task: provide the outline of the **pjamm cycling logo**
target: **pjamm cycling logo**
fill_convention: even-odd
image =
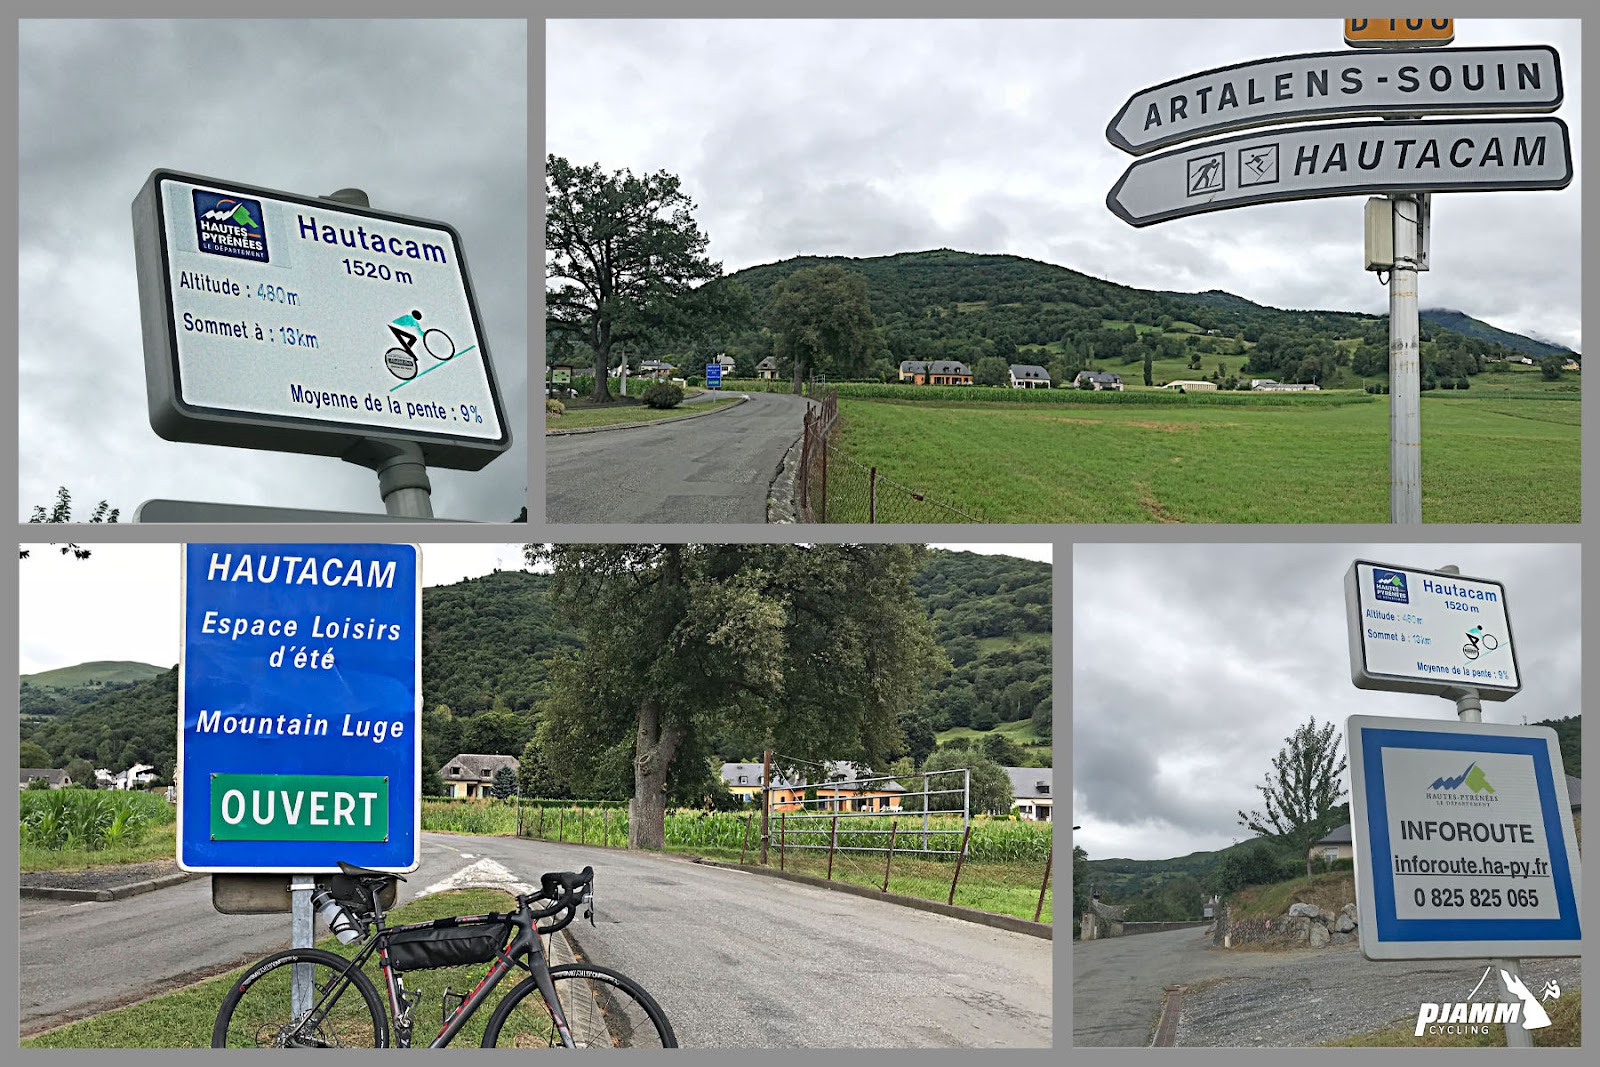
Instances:
[[[193,198],[198,249],[202,252],[260,262],[269,262],[269,254],[262,207],[258,200],[196,189]]]
[[[1375,567],[1372,572],[1375,594],[1378,600],[1404,604],[1409,604],[1409,599],[1405,575],[1400,572]]]
[[[1414,1035],[1469,1035],[1490,1034],[1490,1026],[1519,1024],[1527,1031],[1551,1026],[1551,1018],[1541,1004],[1541,1000],[1559,999],[1562,990],[1553,978],[1542,989],[1542,998],[1536,998],[1521,980],[1502,969],[1498,971],[1505,990],[1517,1000],[1472,1001],[1495,967],[1491,964],[1464,1003],[1441,1003],[1425,1002],[1420,1005]]]

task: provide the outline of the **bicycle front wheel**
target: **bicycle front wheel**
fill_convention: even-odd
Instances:
[[[387,1020],[380,995],[370,979],[358,970],[348,969],[350,961],[334,953],[318,949],[302,948],[276,953],[250,966],[226,996],[213,1027],[212,1047],[314,1048],[385,1048],[388,1043]],[[309,1002],[297,1016],[292,1002],[294,973],[302,967],[309,973]]]
[[[678,1045],[669,1021],[651,996],[631,980],[610,968],[588,964],[565,964],[550,968],[553,988],[577,1048],[674,1048]],[[482,1047],[521,1048],[563,1047],[562,1041],[535,979],[529,976],[504,997],[486,1027]]]

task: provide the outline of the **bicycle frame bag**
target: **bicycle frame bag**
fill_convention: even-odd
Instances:
[[[486,963],[492,960],[506,943],[510,932],[510,923],[493,923],[398,932],[388,939],[390,966],[401,971],[442,968]]]

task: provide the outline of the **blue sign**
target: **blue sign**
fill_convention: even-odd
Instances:
[[[720,388],[722,375],[722,366],[719,362],[706,365],[706,386],[709,388]]]
[[[1554,732],[1548,728],[1352,715],[1348,724],[1360,941],[1365,955],[1374,959],[1576,956],[1581,952],[1581,877],[1567,785]]]
[[[420,560],[416,545],[376,544],[186,544],[183,556],[183,635],[179,679],[178,800],[178,864],[187,871],[304,873],[337,870],[338,861],[393,871],[414,871],[420,862],[421,720]]]

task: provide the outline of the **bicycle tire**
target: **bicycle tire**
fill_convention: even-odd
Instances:
[[[445,331],[435,328],[429,328],[422,334],[423,346],[430,356],[441,362],[447,362],[457,354],[453,340]],[[448,355],[438,355],[429,343],[429,337],[436,334],[444,338],[445,343],[449,345],[450,351]]]
[[[669,1020],[654,999],[635,982],[611,968],[582,963],[550,967],[551,980],[578,1048],[612,1047],[677,1048],[677,1042]],[[534,977],[530,976],[505,995],[486,1026],[481,1047],[560,1047],[559,1037]]]
[[[331,952],[312,948],[282,950],[248,967],[226,996],[214,1024],[211,1047],[336,1048],[385,1048],[388,1044],[388,1021],[380,995],[370,978],[359,970],[349,969],[350,960]],[[309,1031],[298,1030],[291,1015],[290,992],[293,964],[309,964],[315,968],[312,978],[314,1003],[335,979],[349,977],[349,985],[338,991],[319,1022]],[[359,1000],[348,997],[351,985],[359,995]]]
[[[1485,633],[1481,639],[1486,650],[1491,651],[1497,650],[1498,646],[1498,639],[1492,635]]]

